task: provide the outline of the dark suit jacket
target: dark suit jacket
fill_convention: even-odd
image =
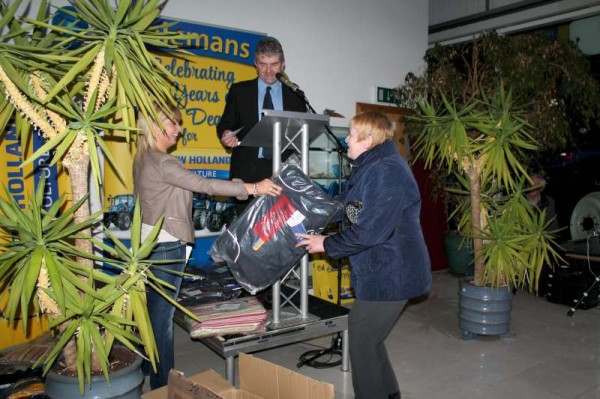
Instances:
[[[225,109],[217,128],[218,137],[221,138],[225,130],[235,130],[243,126],[245,128],[236,135],[240,141],[258,122],[258,78],[233,84],[230,89],[227,97]],[[272,176],[272,160],[258,159],[258,147],[248,147],[240,146],[232,149],[230,169],[230,178],[239,178],[246,182],[254,182]],[[306,108],[304,101],[284,84],[282,88],[283,100],[284,111],[305,112]]]

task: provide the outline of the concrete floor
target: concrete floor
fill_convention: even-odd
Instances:
[[[427,300],[408,307],[386,341],[400,383],[403,399],[446,399],[471,398],[494,399],[498,398],[583,399],[600,398],[600,308],[576,311],[572,317],[567,316],[568,306],[548,302],[544,299],[525,292],[518,292],[514,299],[511,326],[516,338],[481,337],[468,341],[462,339],[458,324],[458,279],[445,272],[435,272],[433,282],[433,288]],[[311,377],[334,384],[336,389],[336,398],[353,399],[351,373],[341,371],[340,367],[321,369],[306,367],[296,368],[299,356],[308,350],[330,346],[332,336],[321,338],[254,353],[253,355],[281,365]],[[184,330],[176,326],[175,340],[176,350],[176,367],[189,376],[209,368],[225,375],[225,361],[200,342],[192,341]]]

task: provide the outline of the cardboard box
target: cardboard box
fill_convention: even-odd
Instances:
[[[335,390],[333,385],[310,378],[288,369],[246,354],[239,354],[239,372],[240,388],[236,389],[224,378],[213,370],[206,371],[187,378],[182,373],[171,369],[168,386],[143,394],[141,399],[335,399]]]

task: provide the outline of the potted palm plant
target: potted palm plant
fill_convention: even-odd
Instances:
[[[141,218],[137,207],[131,230],[131,246],[127,247],[105,230],[114,245],[106,245],[92,237],[92,228],[100,225],[100,214],[90,215],[89,191],[90,171],[95,185],[100,183],[100,151],[116,167],[106,142],[112,136],[124,132],[128,140],[135,129],[135,111],[157,118],[152,105],[155,101],[168,115],[173,78],[146,48],[152,46],[175,49],[177,40],[186,39],[185,35],[168,31],[169,24],[155,24],[162,5],[158,0],[123,0],[112,3],[108,0],[70,0],[71,7],[60,9],[62,18],[52,18],[47,1],[42,1],[36,17],[20,20],[14,17],[22,1],[18,0],[10,4],[0,3],[0,104],[0,139],[5,133],[9,121],[14,120],[22,148],[26,149],[34,128],[47,142],[23,164],[30,163],[42,154],[52,151],[52,161],[66,170],[70,181],[71,206],[64,197],[47,210],[41,208],[41,187],[26,208],[22,210],[8,192],[0,203],[0,229],[8,242],[0,248],[0,287],[8,293],[7,315],[11,320],[20,315],[27,321],[30,304],[34,303],[49,316],[51,329],[57,334],[57,344],[43,359],[46,373],[60,357],[68,369],[77,375],[78,387],[82,395],[95,371],[109,378],[109,356],[118,342],[135,353],[141,348],[153,366],[159,361],[146,305],[145,289],[150,286],[164,293],[170,286],[153,276],[151,264],[143,260],[152,252],[160,223],[144,243],[140,241]],[[94,268],[94,261],[111,263],[122,272],[112,277]],[[93,254],[96,246],[109,255],[106,259]]]
[[[528,202],[526,196],[530,181],[524,162],[528,153],[538,148],[531,134],[531,127],[515,107],[511,93],[501,85],[489,98],[484,92],[462,105],[442,95],[443,106],[437,109],[428,101],[421,103],[421,114],[414,118],[423,125],[415,135],[416,159],[422,159],[427,167],[436,166],[455,176],[469,196],[457,208],[460,228],[473,243],[474,277],[460,280],[461,326],[464,338],[470,338],[477,334],[503,335],[509,332],[512,289],[518,286],[537,291],[541,269],[559,257],[555,249],[554,232],[547,230],[550,223],[544,212],[537,212]]]
[[[398,106],[415,110],[418,116],[408,123],[406,129],[415,140],[416,157],[453,178],[440,180],[452,193],[454,207],[449,214],[457,220],[458,230],[473,247],[474,276],[472,285],[461,279],[461,324],[465,338],[478,334],[503,334],[508,332],[507,318],[502,321],[488,319],[488,323],[469,327],[470,299],[462,295],[470,286],[480,288],[484,297],[491,292],[510,298],[511,288],[520,287],[536,290],[541,269],[558,255],[553,251],[555,236],[545,228],[550,222],[544,215],[533,212],[524,195],[531,183],[527,171],[544,157],[572,142],[572,132],[592,127],[600,114],[600,85],[591,72],[589,63],[576,45],[568,40],[548,37],[542,32],[533,32],[504,37],[489,31],[468,43],[442,47],[438,45],[427,51],[424,60],[427,66],[421,75],[408,74],[403,85],[397,91]],[[509,311],[511,305],[501,305]]]
[[[542,31],[509,36],[502,36],[492,32],[484,32],[471,42],[447,46],[436,45],[427,51],[424,57],[425,68],[422,74],[407,73],[403,84],[398,88],[396,99],[399,106],[418,111],[417,103],[427,99],[438,108],[442,106],[442,94],[455,101],[462,107],[483,91],[489,96],[498,89],[502,81],[519,103],[522,115],[533,128],[530,132],[539,148],[532,156],[535,160],[563,149],[574,142],[573,133],[581,130],[588,131],[597,125],[600,112],[600,83],[592,71],[590,63],[574,42],[567,39],[549,37]]]

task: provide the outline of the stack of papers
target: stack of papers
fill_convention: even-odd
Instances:
[[[190,332],[190,338],[203,338],[220,335],[243,334],[258,332],[265,332],[268,318],[268,313],[259,301],[254,296],[249,296],[225,301],[192,306],[187,306],[190,311],[200,318],[201,322],[199,323],[186,317],[184,321],[186,329]]]

